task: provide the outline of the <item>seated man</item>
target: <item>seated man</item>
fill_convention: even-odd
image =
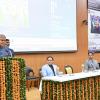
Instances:
[[[93,58],[93,54],[94,53],[90,52],[88,54],[88,59],[85,61],[84,66],[84,71],[92,71],[98,69],[99,69],[99,65],[97,61],[94,59]]]
[[[48,56],[50,57],[47,57],[47,64],[43,65],[41,71],[41,73],[43,77],[48,76],[54,76],[58,75],[58,66],[54,64],[54,60],[52,56]]]
[[[59,67],[55,64],[54,63],[54,58],[51,56],[49,56],[45,59],[47,60],[47,64],[44,65],[40,68],[42,68],[41,71],[41,75],[42,77],[51,76],[55,76],[59,74]],[[42,93],[42,81],[41,79],[39,89],[40,93]]]

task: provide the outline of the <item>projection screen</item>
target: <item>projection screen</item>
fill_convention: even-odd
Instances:
[[[10,40],[11,43],[10,48],[14,49],[15,52],[22,52],[33,51],[31,52],[40,51],[76,51],[77,49],[77,44],[76,25],[76,0],[1,0],[0,3],[0,33],[2,33],[6,35]]]

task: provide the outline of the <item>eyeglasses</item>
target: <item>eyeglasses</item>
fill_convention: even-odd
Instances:
[[[47,60],[50,61],[54,61],[52,60]]]

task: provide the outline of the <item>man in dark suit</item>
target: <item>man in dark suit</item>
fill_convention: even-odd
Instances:
[[[13,56],[14,58],[14,50],[10,48],[9,49],[10,44],[10,40],[8,39],[6,39],[6,45],[8,48],[10,52],[12,58]]]

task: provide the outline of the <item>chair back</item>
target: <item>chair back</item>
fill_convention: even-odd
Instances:
[[[72,66],[68,65],[66,65],[65,68],[65,72],[66,74],[70,74],[73,73],[73,70]]]
[[[32,68],[30,67],[26,67],[26,77],[33,77],[34,76],[34,72]]]

